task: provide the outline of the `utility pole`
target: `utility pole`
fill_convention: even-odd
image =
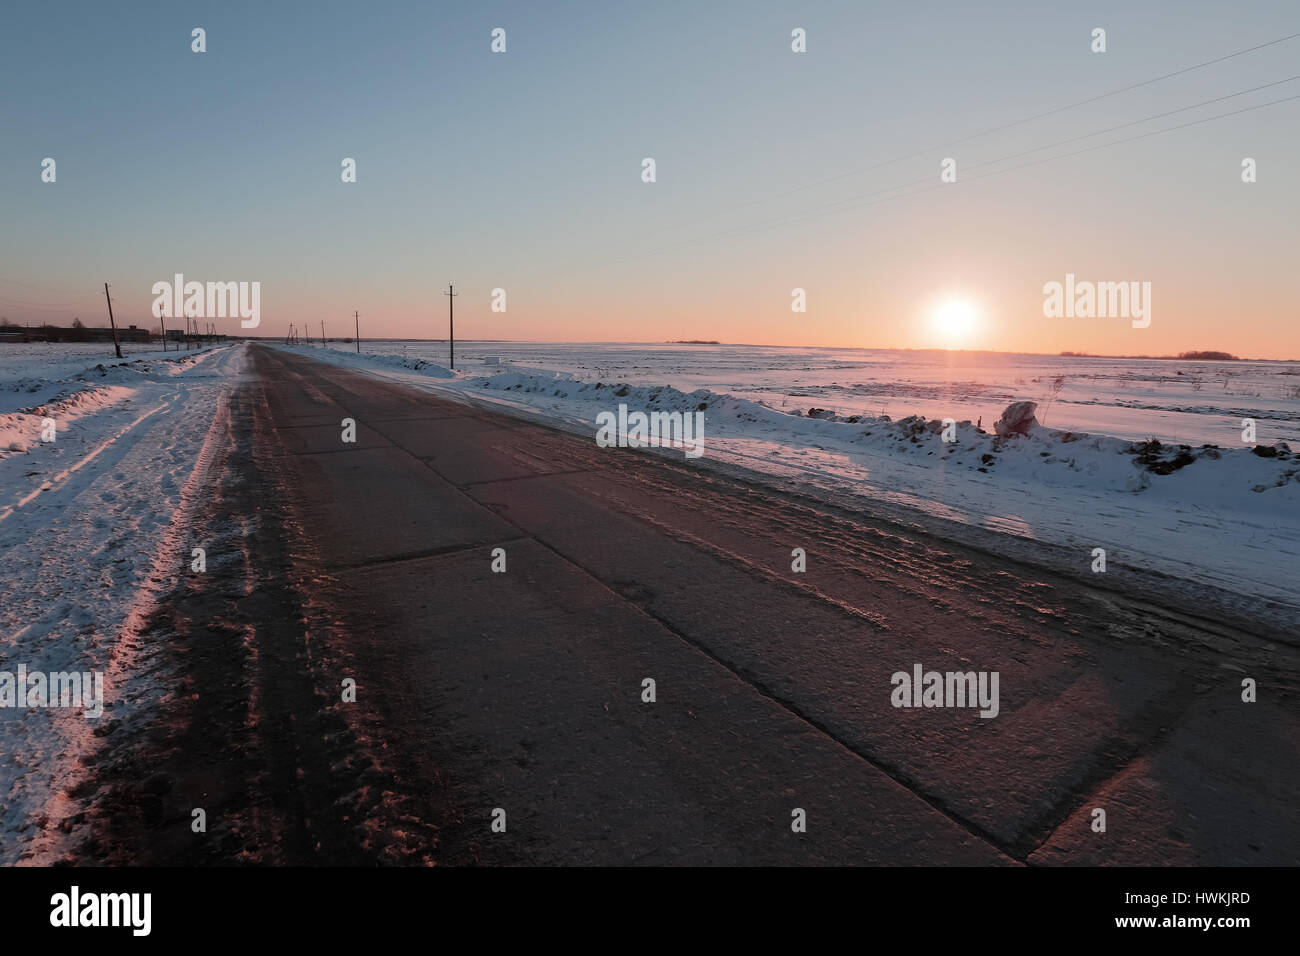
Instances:
[[[325,336],[324,323],[321,319],[321,346],[324,347],[325,341]]]
[[[111,306],[111,299],[109,296],[109,289],[108,282],[104,284],[106,299],[110,316],[110,324],[112,328],[116,357],[123,358],[117,336],[117,332]]]
[[[443,293],[449,297],[449,335],[450,357],[450,368],[454,371],[454,298],[457,294],[454,293],[454,286],[449,283],[449,288],[448,293]]]
[[[354,317],[356,324],[356,351],[359,355],[359,312],[354,312]]]

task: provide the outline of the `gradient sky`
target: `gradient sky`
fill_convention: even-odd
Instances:
[[[1160,354],[1209,348],[1260,358],[1300,358],[1300,100],[980,179],[974,176],[1300,92],[1300,80],[984,168],[967,167],[1300,74],[1300,38],[954,146],[969,135],[1300,31],[1295,0],[1049,3],[793,2],[249,2],[56,2],[6,4],[0,38],[0,314],[18,322],[107,324],[101,283],[112,283],[118,322],[153,325],[151,285],[181,271],[187,279],[262,282],[262,334],[282,335],[291,322],[349,335],[357,308],[365,337],[444,337],[447,282],[455,282],[458,337],[560,341],[655,341],[690,338],[764,344]],[[1152,282],[1152,325],[1134,330],[1126,319],[1044,319],[1042,286],[1070,272],[1085,280]],[[968,337],[945,340],[930,322],[936,305],[954,297],[970,302],[979,318]],[[939,161],[957,158],[959,183],[939,184]],[[358,183],[339,182],[343,156],[358,160]],[[1091,29],[1107,28],[1109,52],[1089,51]],[[791,28],[807,29],[808,53],[790,52]],[[807,289],[808,313],[790,312],[791,288]],[[491,54],[489,32],[507,29],[508,53]],[[641,158],[657,159],[658,183],[641,183]],[[58,183],[40,183],[40,161],[56,158]],[[1240,161],[1255,157],[1260,181],[1242,184]],[[492,288],[508,290],[508,312],[489,311]],[[206,28],[208,52],[191,53],[190,30]]]

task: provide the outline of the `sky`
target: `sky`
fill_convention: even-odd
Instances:
[[[1102,148],[1088,148],[1300,94],[1300,37],[1151,83],[1146,81],[1300,32],[1300,5],[1279,2],[954,3],[731,0],[563,2],[61,2],[4,5],[0,28],[0,315],[18,323],[107,324],[102,283],[110,283],[118,322],[152,326],[153,285],[181,273],[189,281],[260,282],[261,334],[283,336],[290,326],[350,335],[357,310],[363,337],[445,338],[448,285],[454,282],[457,338],[654,343],[687,338],[751,344],[1162,355],[1207,348],[1258,358],[1300,358],[1300,98]],[[1045,316],[1044,286],[1076,281],[1150,283],[1150,324],[1138,329],[1128,317]],[[239,318],[210,318],[219,331],[240,333]],[[191,51],[193,28],[206,30],[206,53]],[[943,159],[956,160],[956,182],[940,181]],[[791,51],[793,29],[806,30],[806,53]],[[343,158],[356,160],[356,182],[341,181]],[[1241,182],[1244,158],[1256,160],[1256,182]],[[493,29],[505,29],[506,52],[491,51]],[[44,158],[56,160],[56,181],[41,181]],[[505,289],[505,312],[492,311],[493,289]],[[793,289],[804,289],[806,312],[792,311]],[[1106,53],[1092,51],[1097,27],[1106,30]],[[643,182],[644,158],[655,159],[655,182]]]

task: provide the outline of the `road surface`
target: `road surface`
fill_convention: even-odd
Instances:
[[[1158,606],[780,491],[701,470],[678,457],[621,449],[311,360],[308,353],[252,345],[250,371],[231,399],[220,481],[192,534],[207,544],[208,571],[190,575],[150,624],[156,671],[178,689],[155,707],[111,721],[82,797],[90,803],[76,856],[110,862],[609,864],[1300,864],[1297,649],[1184,608]],[[891,675],[923,670],[998,673],[997,717],[969,708],[895,708]],[[1242,701],[1242,679],[1256,680],[1258,700]],[[806,552],[806,572],[792,571],[793,550]],[[355,442],[344,442],[344,418],[355,421]],[[194,833],[194,809],[202,809],[207,829]]]

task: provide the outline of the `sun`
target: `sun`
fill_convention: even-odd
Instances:
[[[972,303],[963,299],[949,299],[942,302],[934,309],[931,319],[932,328],[940,340],[947,346],[963,344],[970,338],[978,323],[978,311]]]

